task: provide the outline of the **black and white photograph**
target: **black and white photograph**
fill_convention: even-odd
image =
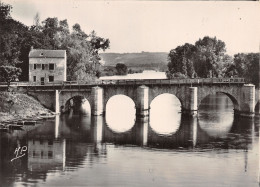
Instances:
[[[83,186],[102,187],[260,187],[260,141],[259,137],[260,117],[260,68],[260,1],[195,1],[113,0],[0,0],[0,187],[79,187]]]

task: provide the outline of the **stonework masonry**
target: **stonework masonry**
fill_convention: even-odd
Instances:
[[[95,86],[87,88],[77,89],[70,89],[42,91],[31,90],[27,93],[33,96],[48,108],[58,113],[61,108],[65,108],[65,112],[67,110],[66,105],[73,97],[80,96],[89,101],[92,115],[101,115],[105,114],[106,104],[110,98],[116,95],[125,95],[132,99],[135,104],[137,115],[145,116],[149,116],[149,108],[153,100],[158,96],[165,93],[173,94],[178,98],[181,104],[182,112],[192,115],[196,114],[199,109],[199,106],[204,98],[211,94],[222,93],[228,96],[233,103],[234,109],[234,113],[242,116],[246,116],[250,117],[255,115],[255,107],[258,97],[256,99],[256,93],[254,85],[238,84],[228,85],[230,84],[220,85],[212,85],[199,85],[195,86],[183,85],[154,85],[150,86],[146,85],[107,85]]]

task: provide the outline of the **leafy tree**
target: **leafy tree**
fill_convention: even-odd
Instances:
[[[10,12],[12,8],[12,6],[4,3],[0,2],[0,20],[1,22],[7,20],[5,19],[9,19],[11,18],[10,13]]]
[[[40,24],[40,16],[38,12],[37,12],[34,18],[34,20],[33,25],[37,28],[35,29],[39,31],[41,25]]]
[[[229,63],[230,59],[225,53],[226,49],[225,48],[225,44],[222,40],[217,40],[216,37],[212,38],[207,36],[202,39],[200,39],[193,45],[187,43],[181,46],[176,47],[176,48],[171,50],[168,56],[168,68],[167,77],[172,78],[177,77],[173,74],[179,73],[178,76],[181,75],[181,77],[191,77],[189,78],[198,77],[223,77],[223,72],[226,67],[226,63]]]
[[[193,78],[197,77],[197,73],[195,71],[193,61],[192,61],[188,59],[187,60],[186,64],[187,68],[187,76],[191,78]]]
[[[127,68],[127,66],[126,65],[121,63],[117,63],[116,65],[116,69],[117,73],[115,74],[120,75],[126,75],[128,71]]]
[[[11,66],[0,66],[0,81],[7,82],[8,87],[10,86],[10,82],[13,81],[17,81],[20,74],[21,74],[21,70],[22,69]]]
[[[196,51],[196,49],[194,45],[186,43],[186,44],[182,46],[178,46],[178,47],[170,51],[168,58],[169,63],[168,64],[168,70],[167,76],[168,78],[175,77],[175,75],[173,74],[179,73],[183,75],[180,77],[191,77],[195,75],[196,74],[194,70],[193,62],[194,60],[194,55]]]
[[[23,62],[21,57],[22,53],[23,44],[28,30],[28,27],[17,21],[13,20],[10,14],[10,12],[12,8],[12,6],[5,4],[0,2],[0,56],[0,66],[2,66],[2,73],[6,72],[6,73],[10,72],[8,73],[14,72],[11,70],[15,70],[15,67],[18,67],[18,69],[23,66],[22,63]],[[8,76],[6,81],[10,80],[10,76]],[[4,69],[7,71],[3,71],[3,67],[7,67]],[[10,66],[14,68],[14,69],[7,68],[10,67]],[[2,80],[3,78],[3,74],[1,74]],[[22,73],[20,72],[17,74],[19,75]]]
[[[211,76],[218,77],[219,75],[219,69],[221,69],[221,67],[226,50],[225,47],[225,43],[222,41],[217,39],[216,37],[212,38],[211,38],[207,36],[202,39],[200,39],[195,43],[196,51],[196,58],[194,66],[197,73],[199,77],[213,77]]]
[[[11,18],[10,13],[12,7],[3,3],[0,2],[0,47],[1,45],[0,52],[0,65],[10,65],[14,66],[22,62],[19,59],[21,44],[23,40],[24,35],[27,30],[27,27],[19,22],[16,21]]]
[[[73,29],[71,35],[69,32],[67,21],[68,20],[64,20],[59,22],[58,27],[54,40],[55,46],[59,49],[65,49],[67,52],[67,80],[81,80],[85,81],[93,79],[100,76],[99,62],[101,59],[99,56],[99,50],[106,50],[109,46],[109,40],[104,38],[98,37],[94,31],[89,35],[86,34],[77,23],[73,25]]]
[[[234,59],[232,63],[229,63],[226,69],[225,74],[228,76],[232,76],[243,77],[247,79],[247,81],[248,81],[256,85],[257,86],[259,86],[259,54],[257,53],[239,53],[234,55]]]

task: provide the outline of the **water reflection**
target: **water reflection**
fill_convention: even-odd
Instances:
[[[148,131],[149,121],[149,117],[144,117],[140,118],[137,118],[137,119],[133,127],[128,131],[121,133],[116,132],[110,129],[110,127],[106,126],[104,126],[104,130],[103,137],[104,142],[111,143],[118,145],[133,145],[146,146],[148,141]]]
[[[92,131],[93,138],[93,142],[97,143],[101,143],[103,139],[104,118],[101,116],[92,116],[92,125],[93,133]]]
[[[215,95],[210,95],[204,99],[199,107],[199,122],[200,128],[204,130],[208,135],[215,137],[227,136],[228,132],[230,131],[233,124],[234,118],[233,106],[232,102],[226,95],[222,94],[219,94]]]
[[[61,140],[56,140],[54,141],[50,139],[51,140],[41,139],[33,139],[28,141],[28,167],[29,171],[38,171],[36,172],[42,171],[46,172],[50,170],[64,170],[65,164],[65,157],[66,143],[65,139]]]
[[[192,128],[192,136],[191,134],[192,138],[192,142],[193,148],[196,146],[197,142],[197,138],[198,124],[198,119],[194,117],[192,117],[190,121],[190,125]]]
[[[148,131],[149,121],[149,117],[142,117],[144,118],[140,118],[140,122],[138,122],[136,123],[140,125],[140,137],[141,141],[140,141],[142,146],[147,146],[148,140]]]
[[[211,132],[216,130],[216,126],[210,125],[206,127],[200,124],[214,122],[219,123],[221,118],[205,118],[180,115],[180,122],[174,133],[164,135],[157,133],[151,125],[151,117],[137,118],[129,131],[119,133],[111,129],[104,117],[98,116],[68,115],[56,116],[56,119],[42,121],[40,125],[29,127],[24,131],[14,131],[8,134],[0,133],[0,178],[2,186],[12,186],[33,185],[60,186],[64,184],[71,186],[101,186],[105,185],[112,186],[147,186],[151,185],[174,186],[200,186],[223,185],[218,181],[225,181],[225,186],[253,186],[257,184],[258,152],[259,120],[243,118],[233,118],[232,124],[226,123],[229,130],[217,130],[217,134]],[[19,146],[28,146],[27,155],[11,163],[15,149]],[[138,178],[133,182],[133,178],[138,173]],[[224,128],[220,124],[220,129]],[[163,183],[164,179],[168,183]]]
[[[179,129],[181,118],[181,112],[180,114],[181,108],[181,104],[177,97],[173,95],[169,94],[162,94],[158,96],[157,96],[152,102],[150,106],[151,107],[150,112],[150,124],[152,129],[156,132],[160,134],[169,134],[169,135],[174,133]]]

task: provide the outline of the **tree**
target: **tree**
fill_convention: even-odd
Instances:
[[[196,51],[196,49],[194,45],[186,43],[185,45],[179,46],[174,49],[171,50],[168,56],[168,62],[169,60],[168,66],[168,70],[167,77],[170,78],[174,78],[175,76],[174,74],[178,73],[178,77],[181,73],[181,77],[190,77],[195,76],[196,72],[195,74],[193,63],[194,59],[194,55]]]
[[[172,78],[177,77],[173,74],[179,73],[178,76],[181,75],[181,77],[187,77],[191,78],[196,77],[222,77],[224,69],[226,68],[225,64],[229,62],[229,59],[225,53],[226,51],[224,42],[220,40],[216,39],[216,37],[212,38],[207,36],[202,39],[200,39],[193,45],[187,43],[181,46],[176,47],[176,48],[171,50],[168,56],[168,68],[167,77]]]
[[[12,6],[4,3],[0,2],[0,20],[1,22],[7,20],[5,19],[9,19],[11,18],[10,13],[10,12],[12,8]]]
[[[20,74],[21,74],[21,70],[22,69],[11,66],[0,66],[0,81],[8,82],[7,83],[8,87],[10,86],[10,82],[13,81],[17,81]]]
[[[35,25],[36,30],[38,30],[39,31],[41,26],[40,23],[40,16],[38,12],[37,12],[35,16],[33,22],[34,27]]]
[[[195,71],[193,61],[192,61],[188,59],[187,60],[186,64],[187,68],[187,76],[191,78],[193,78],[197,77],[197,73]]]
[[[116,69],[117,73],[115,74],[120,75],[127,75],[128,69],[127,71],[127,66],[126,65],[121,63],[117,63],[116,65]]]
[[[0,65],[10,65],[14,66],[19,63],[20,63],[19,58],[21,45],[23,38],[25,32],[26,32],[27,28],[26,26],[12,19],[10,15],[10,12],[12,8],[10,5],[4,5],[6,4],[0,2],[0,47],[1,45],[0,52]]]
[[[230,75],[235,76],[246,78],[247,80],[248,81],[256,85],[257,86],[259,86],[259,54],[257,53],[237,53],[239,54],[235,54],[234,57],[233,63],[230,63],[227,67],[225,73],[226,75]]]
[[[0,2],[0,55],[0,66],[8,67],[11,66],[17,66],[17,67],[21,66],[22,62],[20,58],[21,54],[21,50],[24,39],[24,35],[25,36],[28,29],[28,27],[17,21],[13,20],[11,16],[10,17],[10,12],[12,8],[11,6]]]
[[[195,70],[199,77],[218,77],[219,75],[219,69],[221,69],[221,67],[226,50],[225,48],[225,44],[223,41],[219,40],[216,37],[212,38],[207,36],[202,39],[200,39],[195,43],[196,51],[195,63],[194,64]]]

